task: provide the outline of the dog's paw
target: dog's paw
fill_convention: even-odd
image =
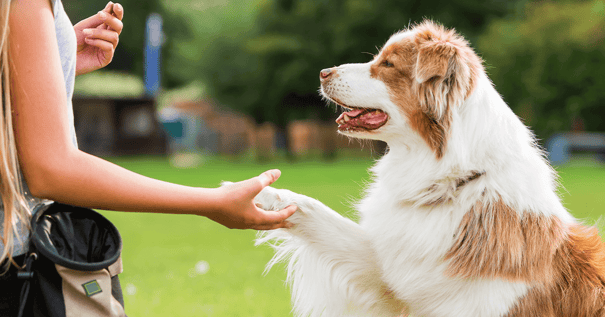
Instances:
[[[254,201],[257,206],[263,209],[267,210],[276,211],[287,207],[287,206],[281,196],[285,196],[284,190],[276,189],[270,186],[266,186],[255,198]]]
[[[220,185],[222,186],[220,187],[225,186],[229,185],[234,183],[230,181],[222,181]]]

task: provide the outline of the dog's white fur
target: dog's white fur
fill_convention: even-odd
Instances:
[[[363,199],[357,205],[361,220],[356,223],[340,215],[318,201],[286,190],[266,187],[255,200],[265,209],[278,210],[295,203],[300,209],[289,219],[295,226],[291,229],[266,232],[259,236],[256,244],[271,243],[277,252],[268,267],[280,261],[288,261],[288,280],[291,284],[294,310],[297,316],[397,316],[409,314],[415,316],[503,316],[532,289],[531,281],[497,278],[452,276],[446,272],[448,263],[445,256],[455,242],[461,221],[478,200],[486,202],[503,201],[513,209],[559,220],[568,227],[577,221],[566,211],[556,193],[557,183],[555,174],[536,145],[532,134],[503,101],[483,71],[477,74],[471,92],[456,105],[449,105],[451,118],[445,150],[440,158],[413,127],[387,84],[371,74],[371,69],[380,59],[382,52],[368,63],[343,65],[331,69],[334,77],[322,82],[322,95],[345,106],[379,109],[390,115],[388,122],[379,129],[371,131],[340,131],[350,137],[379,139],[387,142],[389,150],[372,169],[373,181]],[[418,32],[415,28],[395,34],[386,44],[386,48],[403,40],[414,38]],[[469,176],[472,171],[483,171],[483,175],[457,188],[456,181]],[[436,116],[444,115],[440,109]]]

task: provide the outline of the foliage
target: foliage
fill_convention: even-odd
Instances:
[[[132,0],[112,0],[121,4],[124,8],[124,28],[120,36],[120,42],[116,50],[113,61],[105,69],[131,73],[143,79],[144,71],[144,48],[145,42],[146,20],[149,14],[156,12],[162,14],[164,21],[164,32],[169,35],[174,34],[187,34],[187,30],[180,18],[163,9],[162,0],[148,0],[144,1]],[[63,4],[68,15],[74,24],[81,20],[93,15],[104,8],[108,0],[62,0]],[[165,46],[167,52],[171,52],[170,48],[172,45],[172,36],[167,36]],[[171,83],[175,80],[168,76],[164,81]]]
[[[218,86],[224,92],[221,101],[228,104],[239,104],[244,113],[250,113],[245,107],[249,104],[239,100],[260,100],[259,92],[249,89],[245,89],[248,85],[252,86],[259,75],[254,73],[258,69],[255,58],[241,49],[242,42],[255,32],[254,20],[260,0],[244,1],[235,1],[219,0],[209,1],[175,0],[165,9],[175,16],[181,16],[190,32],[189,34],[179,34],[170,50],[165,69],[169,76],[179,78],[184,82],[199,81],[212,84],[211,90],[216,91]]]
[[[157,104],[157,110],[159,111],[165,107],[168,107],[173,105],[184,100],[202,100],[205,96],[205,87],[201,83],[194,81],[185,86],[180,87],[168,90],[161,90],[156,98]]]
[[[282,126],[291,119],[310,117],[325,119],[334,117],[334,111],[326,107],[318,95],[318,74],[321,69],[345,63],[369,61],[373,53],[396,31],[407,27],[409,23],[420,22],[424,17],[433,18],[451,27],[455,27],[469,37],[474,38],[492,17],[501,17],[512,11],[519,1],[492,0],[488,1],[463,0],[412,1],[378,0],[374,1],[352,0],[326,0],[316,1],[294,0],[257,0],[246,4],[226,3],[221,15],[204,15],[211,21],[197,22],[191,24],[211,26],[215,28],[192,28],[192,38],[179,44],[169,69],[177,71],[180,62],[179,74],[187,79],[199,78],[207,84],[213,96],[226,105],[251,115],[259,122],[270,121]],[[234,21],[234,9],[247,5],[249,11],[239,11],[241,20]]]
[[[497,88],[515,111],[544,139],[555,131],[568,129],[576,118],[583,118],[586,130],[605,130],[605,89],[605,62],[605,0],[566,1],[496,0],[437,0],[433,1],[359,0],[262,0],[240,1],[218,0],[152,0],[148,1],[120,0],[126,11],[124,31],[114,60],[108,69],[124,71],[143,77],[143,51],[146,16],[152,12],[159,12],[164,16],[166,39],[164,50],[163,87],[171,88],[197,82],[205,87],[204,92],[221,103],[254,117],[257,122],[271,121],[283,128],[291,119],[313,118],[327,120],[335,117],[334,109],[326,106],[317,93],[319,84],[318,73],[321,69],[345,63],[367,62],[392,33],[428,17],[455,28],[473,43],[486,61],[487,69]],[[62,0],[73,22],[92,15],[105,5],[105,0]]]
[[[601,131],[605,130],[605,62],[605,0],[593,0],[591,1],[555,2],[547,1],[532,3],[526,7],[521,17],[497,20],[490,24],[485,33],[479,39],[478,46],[489,66],[488,71],[497,89],[516,112],[544,139],[556,131],[569,129],[576,118],[583,118],[586,130]]]

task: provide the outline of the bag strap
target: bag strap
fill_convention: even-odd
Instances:
[[[31,286],[31,282],[33,278],[34,274],[32,267],[34,262],[38,257],[36,253],[32,251],[27,257],[23,268],[17,272],[17,278],[25,280],[21,290],[19,311],[17,317],[22,317],[23,315]]]

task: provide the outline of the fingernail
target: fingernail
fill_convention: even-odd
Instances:
[[[84,29],[82,32],[87,36],[89,36],[93,34],[93,31],[90,29]]]
[[[107,18],[107,14],[105,12],[101,11],[99,11],[99,15],[101,19],[105,19]]]
[[[270,172],[275,178],[279,178],[281,174],[281,171],[277,169],[273,169],[275,170],[271,170]]]

